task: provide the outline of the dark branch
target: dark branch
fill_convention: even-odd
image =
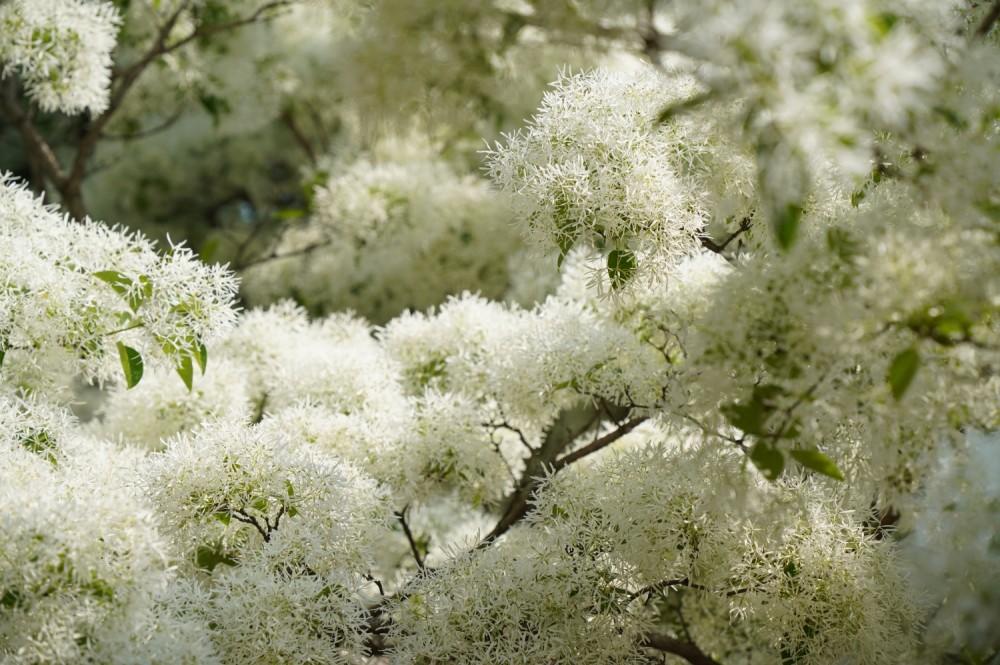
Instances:
[[[752,225],[752,217],[746,217],[740,223],[739,228],[721,243],[716,243],[706,236],[700,236],[700,240],[703,246],[713,252],[721,254],[730,243],[749,230]]]
[[[639,642],[640,646],[654,649],[681,657],[693,665],[720,665],[719,663],[700,650],[695,644],[662,634],[650,633],[642,638]]]
[[[416,562],[418,567],[421,571],[425,571],[425,564],[405,516],[407,508],[402,509],[404,510],[394,513],[399,520],[410,547],[413,556]]]
[[[1000,0],[995,0],[993,7],[988,15],[984,19],[977,29],[975,35],[980,38],[985,38],[989,33],[1000,18]]]

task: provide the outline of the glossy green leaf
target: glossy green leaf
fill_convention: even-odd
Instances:
[[[636,257],[632,251],[615,249],[610,252],[607,259],[607,264],[608,274],[613,288],[618,289],[622,287],[634,276],[637,266]]]
[[[101,271],[93,273],[94,276],[110,285],[118,295],[127,296],[133,285],[132,279],[117,271],[111,270]]]
[[[183,355],[177,362],[175,366],[176,371],[189,391],[192,390],[193,382],[193,363],[190,355]]]
[[[779,245],[782,249],[789,250],[795,242],[803,213],[803,209],[798,203],[789,203],[781,210],[778,213],[775,220],[775,230]]]
[[[818,473],[828,476],[837,480],[844,481],[843,475],[837,466],[825,455],[817,451],[797,449],[790,451],[790,456],[803,466]]]
[[[915,348],[911,347],[897,354],[890,365],[887,378],[894,400],[900,400],[905,394],[917,372],[920,361],[918,352]]]
[[[139,352],[132,348],[127,346],[121,342],[117,342],[117,346],[128,390],[138,384],[143,374],[143,361]]]
[[[237,565],[237,561],[227,555],[220,542],[209,545],[198,546],[195,555],[195,563],[197,567],[212,572],[217,565],[222,564],[233,567]]]
[[[198,342],[198,352],[195,356],[195,359],[201,371],[203,376],[207,368],[208,356],[208,350],[204,343]]]
[[[759,441],[750,452],[750,459],[768,480],[776,480],[781,474],[784,469],[785,464],[785,460],[781,451],[774,447],[768,441]]]
[[[751,401],[745,404],[737,403],[724,404],[721,408],[721,412],[733,426],[748,434],[762,436],[766,434],[764,426],[769,414],[759,402]]]

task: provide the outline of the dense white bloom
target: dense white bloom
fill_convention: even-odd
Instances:
[[[838,496],[808,483],[752,483],[743,494],[734,495],[732,481],[740,475],[740,455],[734,450],[722,453],[698,446],[661,445],[634,450],[600,465],[548,480],[530,522],[556,541],[548,546],[570,553],[574,561],[590,561],[625,589],[619,597],[624,605],[666,606],[682,593],[685,609],[705,602],[716,618],[699,627],[696,643],[719,653],[761,652],[762,662],[775,662],[791,654],[804,663],[882,662],[907,651],[915,642],[924,605],[906,582],[891,541],[873,539],[863,526],[863,516],[841,509]],[[677,617],[665,612],[659,619],[673,625]],[[713,468],[714,482],[705,483],[705,468]]]
[[[223,574],[214,576],[207,589],[195,583],[181,581],[173,584],[166,601],[172,612],[200,625],[209,627],[207,633],[220,656],[219,661],[228,665],[241,665],[245,663],[338,664],[357,663],[364,652],[364,627],[363,606],[352,598],[342,579],[274,561],[266,556],[254,555]]]
[[[0,467],[0,597],[0,653],[8,663],[65,662],[108,662],[101,654],[124,634],[142,634],[142,613],[152,605],[152,595],[162,589],[169,577],[164,545],[155,530],[149,511],[127,494],[107,483],[80,482],[34,452],[6,430],[0,448],[4,462]]]
[[[506,259],[516,248],[517,237],[509,231],[510,213],[482,179],[457,175],[451,166],[427,150],[423,154],[401,155],[396,150],[380,160],[372,156],[329,161],[317,176],[322,178],[313,191],[312,214],[306,223],[288,228],[273,253],[280,257],[248,270],[246,289],[255,302],[261,303],[292,295],[314,312],[324,313],[350,307],[380,323],[407,309],[422,310],[463,289],[479,289],[488,297],[501,297],[509,283]]]
[[[598,665],[645,662],[635,644],[647,622],[617,607],[614,585],[600,571],[583,560],[568,562],[565,553],[526,533],[511,536],[502,544],[468,554],[459,554],[428,576],[409,585],[392,616],[396,656],[403,662],[441,662],[458,663],[499,662],[523,665],[547,662],[572,662]]]
[[[367,477],[348,464],[339,463],[274,431],[266,431],[233,420],[204,424],[198,431],[172,439],[163,453],[154,453],[144,469],[145,493],[155,507],[159,524],[177,554],[189,566],[211,569],[224,563],[232,566],[257,551],[266,550],[270,558],[323,573],[337,571],[346,578],[365,571],[374,535],[383,524],[387,510],[382,491]]]
[[[88,109],[92,115],[98,115],[107,108],[109,99],[111,53],[115,46],[120,18],[114,3],[98,0],[10,0],[0,5],[0,61],[4,76],[9,76],[16,67],[30,95],[42,110],[76,114]]]
[[[135,349],[144,360],[164,359],[176,367],[187,366],[189,377],[201,360],[201,347],[235,319],[232,301],[237,283],[225,269],[201,264],[186,247],[174,247],[165,255],[157,254],[149,241],[137,234],[128,234],[91,221],[73,222],[49,209],[24,188],[5,178],[0,181],[0,241],[5,248],[0,263],[0,346],[5,352],[1,371],[4,384],[29,389],[53,390],[65,384],[79,372],[86,378],[102,381],[121,375],[123,348]]]
[[[214,416],[232,413],[248,413],[253,406],[249,397],[245,367],[209,351],[210,367],[189,391],[173,370],[160,367],[148,369],[139,385],[130,390],[120,385],[113,386],[105,396],[98,412],[98,420],[92,423],[91,430],[96,435],[153,450],[161,449],[167,440],[174,435],[194,428]]]
[[[675,257],[685,256],[696,247],[707,220],[701,209],[699,191],[685,175],[685,156],[672,149],[678,137],[670,124],[657,124],[657,115],[667,104],[682,102],[698,93],[696,80],[681,75],[667,77],[650,68],[633,73],[596,72],[563,76],[554,85],[526,130],[506,136],[506,143],[489,152],[489,175],[502,191],[508,192],[526,240],[547,250],[558,248],[564,254],[580,240],[623,252],[645,249]]]

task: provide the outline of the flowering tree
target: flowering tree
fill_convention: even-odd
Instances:
[[[0,659],[4,663],[367,663],[996,663],[1000,647],[1000,372],[1000,4],[885,0],[660,3],[654,0],[441,2],[314,0],[0,0],[0,160],[0,392]],[[91,222],[92,212],[136,230]]]

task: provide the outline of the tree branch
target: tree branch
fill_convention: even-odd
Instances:
[[[401,511],[395,513],[395,515],[400,522],[404,533],[407,539],[413,556],[416,562],[418,567],[421,571],[425,571],[425,564],[417,546],[413,535],[409,527],[405,514],[408,506]]]
[[[24,142],[26,151],[34,163],[38,165],[45,177],[50,180],[57,189],[61,189],[67,180],[67,175],[50,145],[34,125],[30,117],[21,108],[18,101],[17,80],[12,77],[3,82],[3,88],[0,92],[0,110],[14,126]]]
[[[654,649],[681,657],[693,665],[721,665],[719,663],[700,650],[695,644],[683,641],[673,637],[656,633],[649,633],[638,642],[640,646]]]
[[[544,471],[548,465],[549,474],[553,475],[573,463],[607,446],[621,438],[647,419],[646,417],[637,417],[622,424],[613,431],[585,446],[550,463],[539,462],[543,455],[535,455],[529,462],[535,461],[535,465],[527,464],[520,486],[511,497],[506,511],[490,533],[475,548],[480,549],[490,544],[506,532],[515,524],[532,511],[531,500],[539,484],[540,478],[536,474]],[[561,440],[561,447],[557,448],[556,453],[570,443],[572,439]],[[551,444],[547,443],[538,452],[542,453]],[[532,470],[533,465],[538,470]]]
[[[1000,18],[1000,0],[994,0],[994,4],[989,14],[984,19],[978,27],[974,35],[979,38],[985,38],[989,33]]]
[[[184,0],[160,27],[154,45],[136,62],[124,69],[113,72],[113,79],[117,84],[112,91],[107,109],[93,120],[77,146],[77,151],[68,175],[59,189],[63,197],[65,206],[73,217],[80,219],[87,215],[82,195],[82,183],[86,175],[86,167],[104,133],[105,128],[120,107],[126,95],[149,65],[161,56],[171,53],[195,40],[238,28],[257,21],[268,11],[287,6],[292,0],[276,0],[263,4],[247,16],[231,21],[197,29],[187,36],[169,44],[167,40],[184,12],[191,4],[191,0]]]

